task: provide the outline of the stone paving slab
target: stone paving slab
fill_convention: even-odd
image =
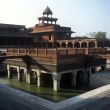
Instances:
[[[103,86],[101,87],[93,90],[85,93],[78,96],[67,99],[58,103],[57,102],[57,107],[54,108],[54,110],[56,110],[68,107],[69,106],[74,105],[80,107],[78,106],[82,106],[93,101],[97,99],[96,97],[101,96],[102,94],[102,96],[106,95],[110,93],[110,84],[109,84],[105,86]]]
[[[108,95],[109,93],[110,95],[110,84],[107,85],[88,92],[78,96],[71,98],[65,100],[57,103],[52,102],[45,99],[39,98],[41,97],[35,96],[33,95],[16,89],[9,87],[5,85],[0,85],[0,110],[76,110],[74,109],[81,110],[77,108],[83,107],[87,105],[89,106],[91,106],[87,104],[90,103],[92,103],[101,98],[103,98],[103,97]],[[109,97],[108,101],[110,99]],[[108,104],[110,105],[109,102]]]
[[[36,96],[32,95],[28,93],[26,93],[22,91],[9,87],[5,85],[0,85],[0,108],[1,106],[1,102],[4,101],[4,102],[6,105],[6,106],[8,105],[9,105],[9,108],[8,109],[4,109],[3,110],[15,110],[20,106],[23,106],[19,109],[17,110],[26,110],[24,109],[29,110],[51,110],[49,109],[53,107],[51,106],[55,103],[49,101]],[[17,106],[15,107],[16,109],[13,109],[13,106]],[[5,106],[4,103],[3,105],[2,108],[3,108],[4,105]],[[5,107],[6,108],[8,107],[6,107]],[[2,110],[2,109],[0,109],[1,110]]]

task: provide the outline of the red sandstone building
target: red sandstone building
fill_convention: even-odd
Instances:
[[[6,25],[0,26],[0,30],[1,30],[5,30],[3,32],[4,37],[2,35],[2,32],[0,31],[1,41],[2,39],[1,37],[6,38],[3,43],[1,42],[0,41],[0,45],[5,43],[6,48],[7,47],[14,46],[11,48],[7,48],[7,53],[8,59],[4,62],[7,64],[8,78],[13,78],[14,74],[16,74],[19,81],[25,81],[26,83],[30,83],[35,84],[38,86],[49,86],[53,87],[53,90],[56,91],[60,90],[60,88],[72,87],[81,86],[89,86],[89,83],[90,75],[96,73],[96,71],[104,71],[105,69],[106,64],[106,60],[104,56],[107,52],[107,48],[103,48],[103,43],[99,43],[94,39],[72,39],[71,34],[75,32],[73,32],[70,27],[63,27],[57,24],[57,18],[53,18],[52,15],[53,14],[49,7],[48,7],[43,11],[43,15],[42,17],[38,17],[39,23],[34,26],[34,27],[27,29],[23,26],[13,25]],[[11,36],[11,40],[7,39]]]

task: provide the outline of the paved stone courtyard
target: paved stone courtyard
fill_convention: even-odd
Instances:
[[[58,103],[55,103],[38,97],[30,94],[28,93],[23,92],[19,90],[14,89],[5,85],[0,85],[0,110],[89,110],[110,110],[110,85],[108,85],[105,87],[101,88],[99,92],[97,91],[99,90],[94,90],[91,92],[90,90],[90,92],[80,95],[80,97],[76,96],[76,97],[65,100]],[[94,97],[93,95],[95,91],[96,93],[96,95]],[[84,96],[85,96],[85,99],[87,100],[84,100]],[[109,88],[107,91],[106,88]],[[91,93],[90,96],[88,93]],[[103,90],[105,89],[106,91]],[[101,92],[103,93],[98,93]],[[86,94],[86,97],[85,95]]]

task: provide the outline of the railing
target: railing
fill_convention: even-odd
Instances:
[[[85,50],[85,54],[107,54],[107,48],[86,48]]]
[[[80,49],[82,48],[78,49],[75,48],[71,49],[73,48],[65,49],[61,48],[63,49],[57,49],[57,53],[58,57],[60,55],[67,55],[65,56],[69,55],[80,54],[85,54],[85,49]]]
[[[44,49],[30,48],[7,48],[7,55],[10,56],[10,55],[15,56],[20,56],[24,55],[35,56],[50,57],[56,57],[57,56],[56,49]]]
[[[46,49],[32,48],[7,48],[7,55],[14,55],[12,56],[18,55],[16,56],[24,55],[35,56],[50,57],[54,58],[64,56],[76,55],[81,54],[105,54],[107,53],[107,49],[105,48],[77,48],[79,49],[75,48],[67,48],[69,49],[61,48]]]

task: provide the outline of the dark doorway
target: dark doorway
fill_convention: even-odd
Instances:
[[[88,87],[89,85],[89,79],[90,75],[89,72],[85,73],[83,71],[79,71],[77,72],[76,81],[76,86],[78,87],[82,87],[80,88],[84,87]]]
[[[31,71],[31,83],[33,84],[37,84],[37,72],[35,71]]]
[[[75,42],[74,44],[74,48],[80,48],[80,43],[79,42]]]
[[[62,48],[66,48],[66,43],[64,41],[61,45]]]
[[[85,84],[83,83],[84,81],[84,73],[82,71],[78,71],[77,73],[76,80],[76,86],[78,87],[80,87]]]
[[[101,66],[101,71],[104,71],[105,69],[105,67],[103,66]]]
[[[89,48],[91,48],[95,47],[95,42],[89,42]]]
[[[81,44],[81,48],[87,48],[87,43],[86,42],[82,42]]]
[[[94,74],[95,74],[96,71],[95,68],[91,68],[91,73]]]
[[[18,77],[17,69],[12,67],[10,69],[10,75],[12,79],[17,79]]]
[[[61,77],[60,84],[60,88],[65,89],[67,89],[72,88],[71,81],[72,74],[70,73],[65,73],[67,74],[62,74]]]
[[[53,85],[52,75],[51,74],[41,73],[41,86],[48,87],[52,87]]]
[[[26,82],[26,77],[24,73],[24,70],[22,69],[20,69],[20,81]]]
[[[73,48],[73,44],[70,42],[68,42],[67,47],[69,48]]]

